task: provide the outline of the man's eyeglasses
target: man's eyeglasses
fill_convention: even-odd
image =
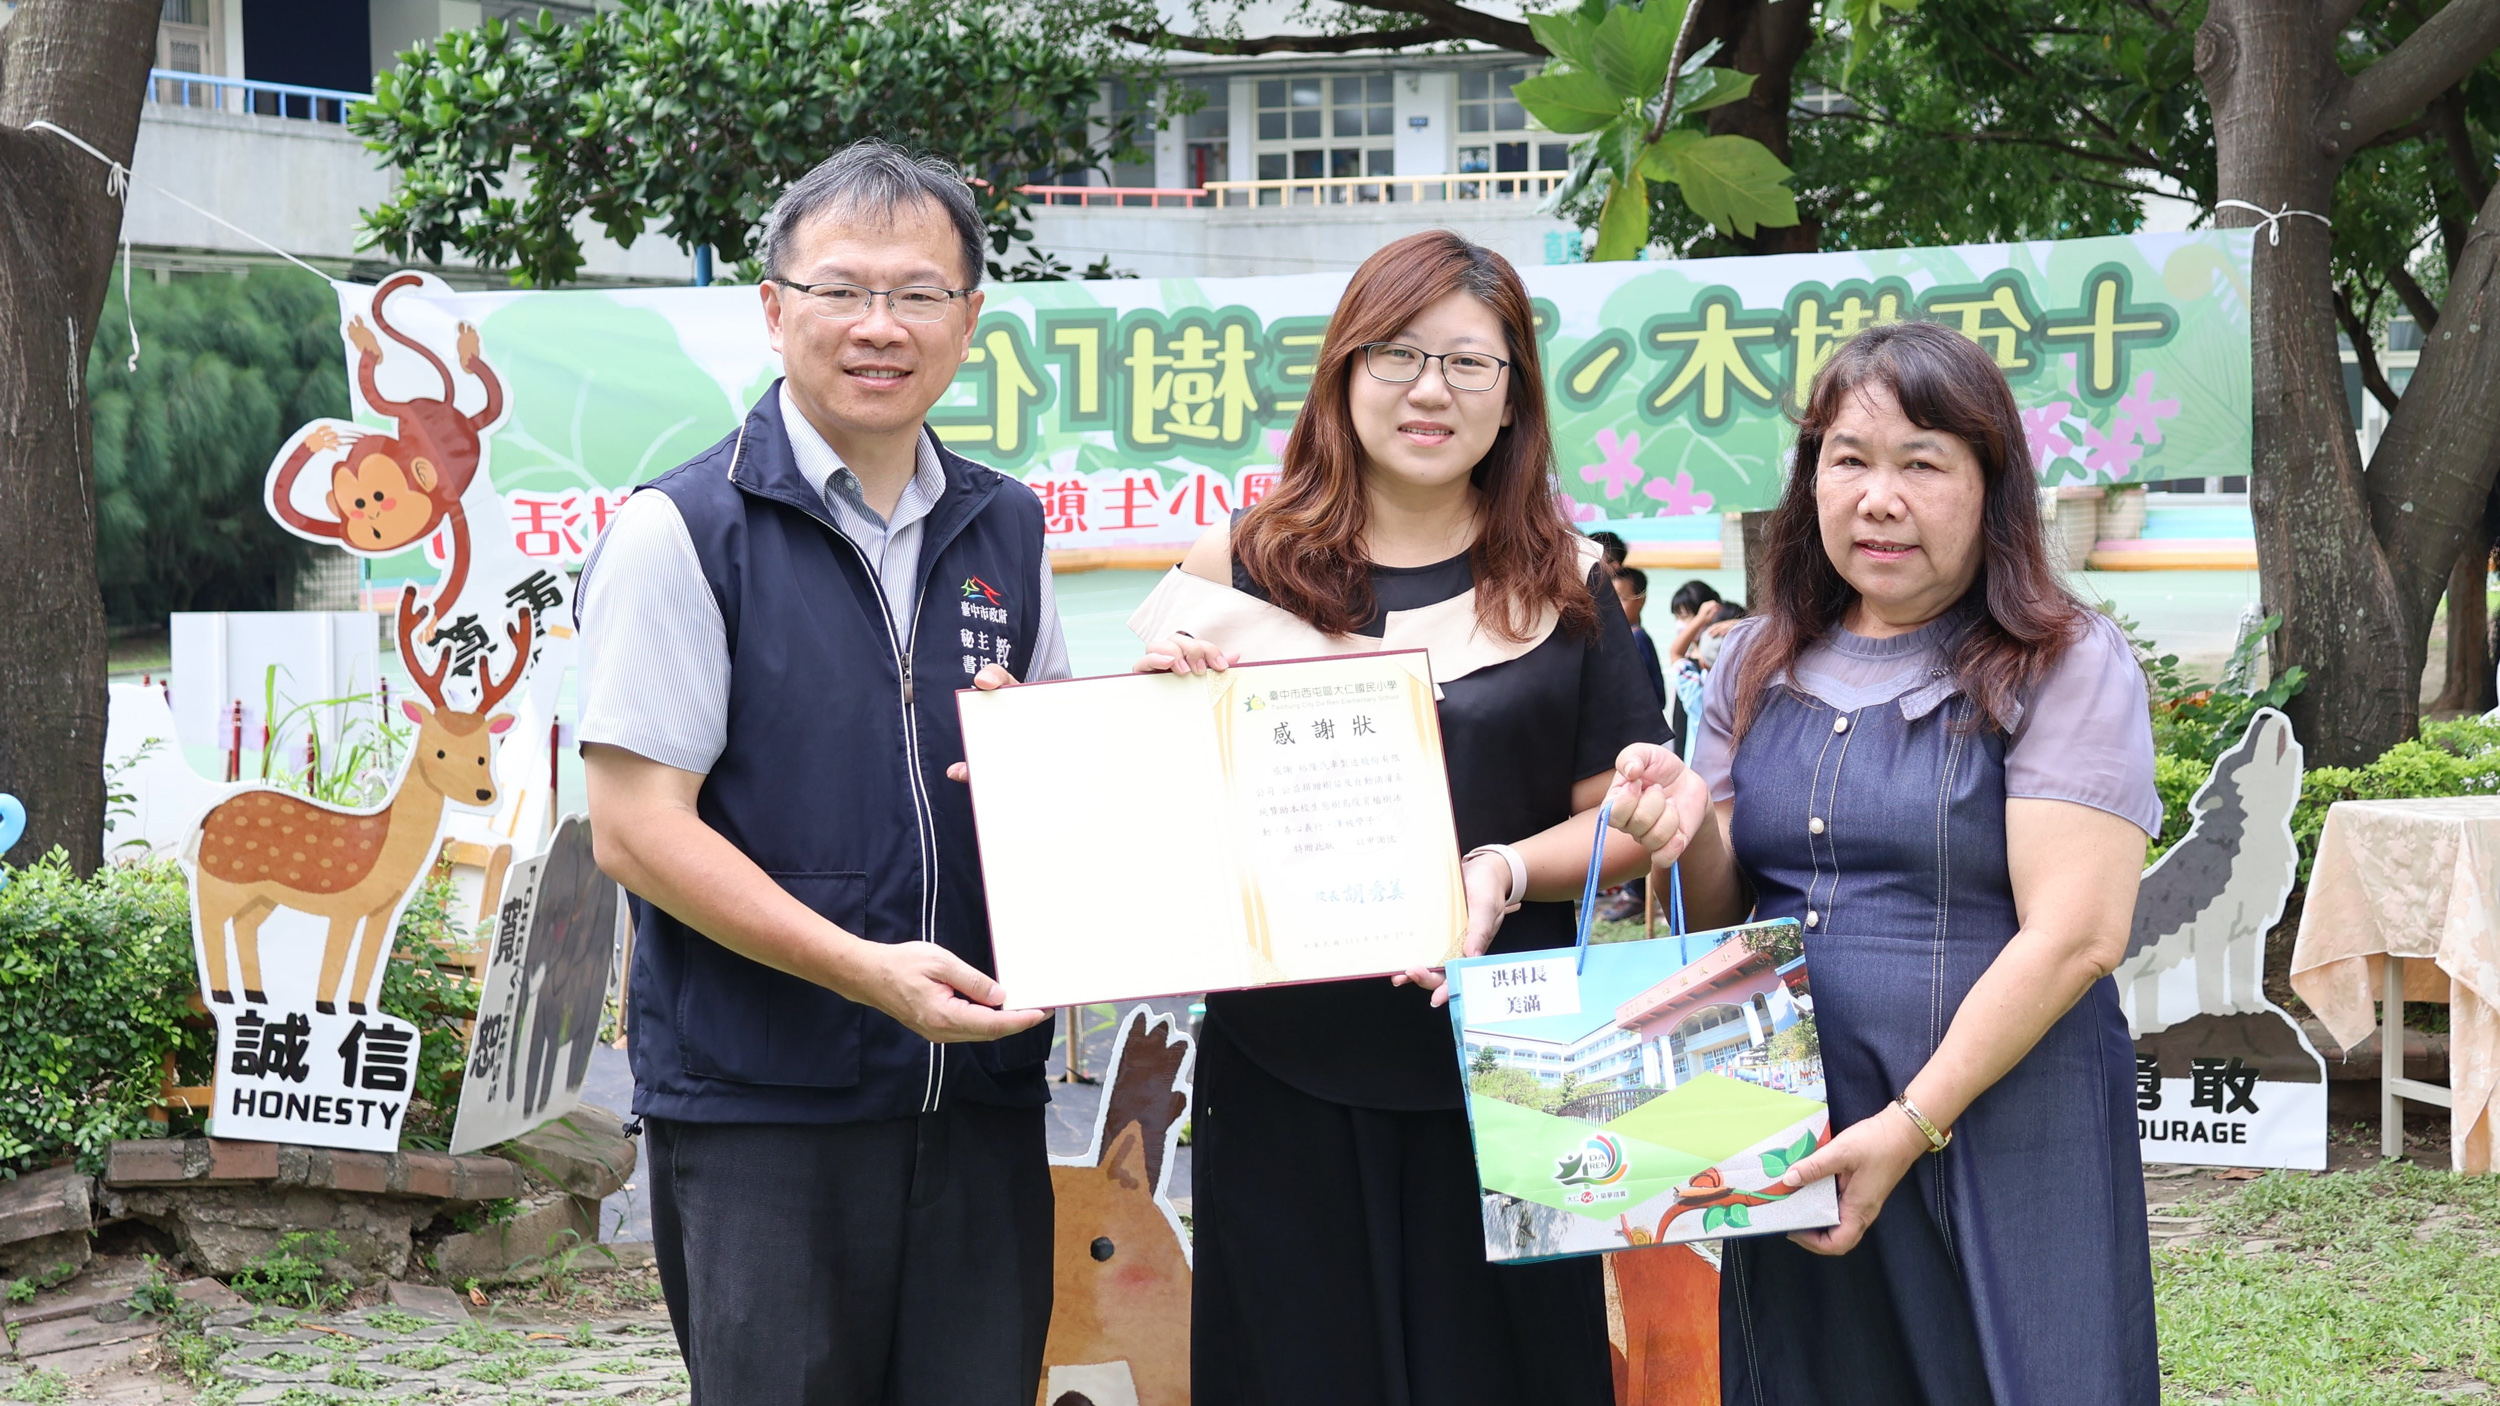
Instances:
[[[1383,342],[1368,344],[1361,348],[1367,370],[1376,379],[1391,383],[1411,383],[1419,378],[1428,362],[1439,361],[1445,381],[1454,390],[1477,392],[1493,389],[1510,363],[1502,358],[1474,352],[1426,353],[1415,347],[1399,343]]]
[[[888,290],[876,290],[845,282],[802,283],[785,279],[772,279],[785,288],[807,296],[802,305],[820,319],[837,322],[853,321],[865,315],[876,298],[884,297],[893,316],[903,321],[924,323],[942,320],[957,299],[969,291],[926,285],[911,285]]]

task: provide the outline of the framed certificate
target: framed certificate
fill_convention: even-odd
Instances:
[[[1428,655],[1419,650],[1243,665],[1218,673],[1120,675],[957,694],[999,979],[1010,1007],[1035,1008],[1394,973],[1458,955],[1466,908]]]

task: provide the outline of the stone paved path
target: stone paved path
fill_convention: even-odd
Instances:
[[[91,1274],[7,1312],[14,1344],[0,1351],[0,1399],[154,1406],[206,1401],[221,1406],[335,1406],[391,1402],[414,1406],[552,1406],[556,1403],[614,1403],[618,1406],[680,1406],[688,1400],[686,1378],[664,1311],[655,1303],[606,1318],[562,1319],[563,1309],[537,1303],[474,1308],[447,1289],[394,1285],[393,1303],[329,1314],[240,1306],[220,1287],[202,1281],[222,1305],[205,1320],[208,1387],[198,1390],[171,1369],[183,1342],[164,1339],[154,1320],[132,1320],[123,1301],[135,1284],[128,1267],[99,1262]],[[2209,1217],[2179,1213],[2186,1195],[2238,1189],[2214,1168],[2147,1166],[2148,1234],[2155,1247],[2198,1244],[2209,1235]],[[2253,1254],[2271,1245],[2254,1242],[2237,1248]]]
[[[630,1403],[663,1406],[687,1402],[686,1376],[664,1316],[650,1315],[586,1322],[568,1327],[477,1318],[455,1322],[390,1308],[374,1308],[332,1315],[259,1314],[241,1322],[211,1323],[211,1335],[228,1346],[214,1367],[220,1378],[241,1385],[235,1406],[312,1406],[316,1403],[381,1402],[458,1406],[474,1403]],[[230,1310],[215,1319],[244,1318],[247,1310]]]

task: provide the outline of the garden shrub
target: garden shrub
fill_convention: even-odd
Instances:
[[[2301,853],[2299,882],[2306,884],[2329,807],[2340,801],[2429,798],[2500,793],[2500,727],[2470,717],[2451,721],[2423,723],[2419,739],[2399,743],[2363,768],[2315,767],[2304,773],[2301,799],[2292,817],[2292,828]]]
[[[181,1083],[207,1083],[214,1054],[214,1030],[185,1024],[197,986],[187,877],[177,864],[108,865],[82,882],[59,852],[16,872],[0,893],[0,1175],[10,1176],[72,1158],[92,1173],[113,1141],[159,1132],[146,1110],[160,1099],[166,1054],[173,1053]],[[464,1023],[476,1013],[476,986],[438,967],[463,938],[449,878],[429,876],[404,912],[383,977],[383,1008],[418,1026],[422,1036],[406,1147],[445,1148],[465,1057]]]
[[[183,1026],[196,983],[186,879],[174,863],[108,867],[82,882],[59,850],[14,873],[0,893],[0,1174],[15,1175],[71,1156],[93,1171],[112,1140],[142,1135],[153,1127],[145,1112],[159,1097],[167,1052],[204,1071],[212,1034]]]

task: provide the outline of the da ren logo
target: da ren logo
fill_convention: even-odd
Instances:
[[[968,600],[977,599],[990,606],[994,607],[1002,605],[1003,601],[997,589],[977,576],[966,577],[961,588],[961,595]]]
[[[1561,1186],[1589,1188],[1610,1186],[1624,1178],[1630,1170],[1630,1161],[1620,1141],[1612,1134],[1598,1133],[1589,1137],[1579,1150],[1561,1157],[1553,1179]]]

